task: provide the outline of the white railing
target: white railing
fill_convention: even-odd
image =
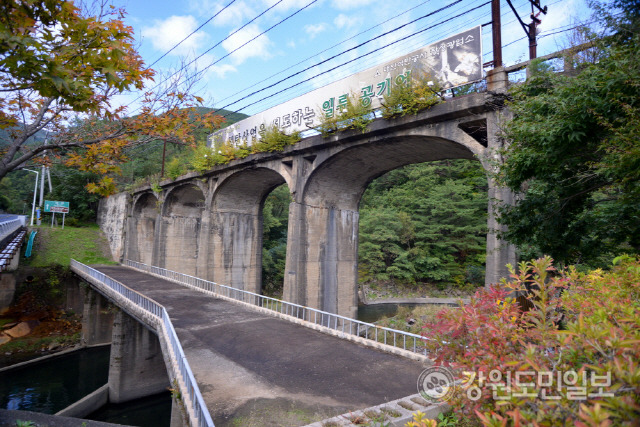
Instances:
[[[1,242],[8,237],[22,226],[23,222],[19,218],[6,220],[0,222],[0,242]]]
[[[420,335],[375,325],[335,314],[243,290],[209,281],[192,276],[126,259],[123,263],[130,267],[172,280],[182,284],[196,288],[229,298],[265,308],[338,331],[401,348],[416,353],[427,355],[426,348],[419,343],[427,339]]]
[[[94,269],[72,259],[70,266],[88,275],[94,279],[104,284],[140,308],[157,317],[162,323],[169,341],[170,348],[173,353],[174,360],[177,364],[179,370],[175,374],[181,378],[177,385],[185,384],[180,389],[182,395],[188,397],[182,401],[190,404],[196,419],[194,424],[200,427],[214,427],[213,421],[198,387],[174,328],[167,312],[163,306],[104,274]]]

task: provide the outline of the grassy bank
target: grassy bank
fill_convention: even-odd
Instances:
[[[97,226],[79,227],[51,228],[47,226],[33,227],[32,229],[37,231],[32,256],[26,260],[26,265],[34,267],[45,267],[57,264],[67,266],[72,258],[86,264],[116,264],[112,259],[107,239]]]

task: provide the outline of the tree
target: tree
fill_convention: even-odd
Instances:
[[[594,42],[601,51],[597,62],[577,64],[578,75],[569,77],[541,69],[525,83],[512,90],[513,101],[510,106],[515,118],[504,129],[505,136],[512,142],[504,154],[506,159],[499,172],[503,183],[521,195],[518,205],[503,208],[499,220],[510,228],[504,237],[516,244],[525,252],[525,257],[544,253],[561,262],[598,265],[607,255],[627,251],[640,252],[640,67],[639,0],[615,0],[613,4],[623,15],[607,15],[602,7],[598,13],[605,14],[610,34]]]
[[[203,102],[202,98],[188,94],[197,80],[184,70],[168,82],[144,93],[138,115],[126,116],[126,107],[113,107],[114,96],[128,90],[143,90],[146,83],[153,83],[154,71],[146,67],[135,48],[132,28],[123,24],[124,11],[107,5],[104,1],[81,10],[68,0],[5,0],[0,15],[0,129],[6,130],[6,137],[0,143],[0,180],[11,171],[22,167],[29,161],[52,161],[52,156],[66,155],[65,164],[102,175],[100,182],[89,187],[92,191],[107,195],[115,190],[112,177],[106,176],[107,172],[117,171],[117,163],[124,159],[123,149],[128,146],[158,140],[182,144],[193,143],[195,130],[204,126],[217,127],[223,119],[212,114],[192,115],[191,108]],[[44,129],[49,132],[48,145],[29,139]]]
[[[359,255],[359,274],[363,281],[385,281],[392,280],[403,283],[473,281],[476,269],[482,269],[484,263],[486,235],[487,184],[486,175],[479,162],[464,160],[450,160],[406,166],[389,172],[371,183],[364,194],[360,204]]]

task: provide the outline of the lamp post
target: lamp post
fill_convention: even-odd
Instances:
[[[39,172],[37,171],[27,169],[23,169],[23,170],[31,172],[36,173],[35,185],[34,189],[34,193],[32,205],[32,211],[30,223],[30,226],[33,226],[34,221],[35,209],[36,201],[37,189]]]

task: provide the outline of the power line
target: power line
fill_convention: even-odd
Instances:
[[[175,76],[209,52],[221,44],[235,34],[262,16],[282,2],[284,0],[278,0],[277,2],[237,29],[232,32],[226,37],[217,43],[200,55],[187,64],[182,66],[181,68],[154,86],[150,89],[151,91],[155,89]],[[140,99],[143,95],[141,95],[136,98],[130,103],[128,105]]]
[[[448,5],[413,20],[400,26],[379,35],[341,52],[330,57],[284,78],[274,83],[253,92],[235,101],[228,104],[220,108],[223,109],[237,103],[252,96],[271,88],[298,75],[323,64],[347,53],[374,41],[380,38],[388,35],[416,22],[443,11],[463,1],[461,0],[456,0]]]
[[[319,0],[312,0],[311,2],[296,11],[270,27],[248,41],[243,44],[207,66],[203,69],[198,72],[200,76],[208,69],[212,66],[216,64],[234,53],[240,49],[253,41],[259,37],[265,34],[277,26],[281,24],[310,6]],[[199,78],[196,80],[200,80]]]
[[[254,87],[258,85],[303,63],[322,54],[351,40],[382,25],[419,7],[431,0],[424,0],[423,2],[392,17],[387,19],[386,20],[375,25],[335,44],[302,60],[295,64],[290,66],[267,77],[262,80],[255,83],[248,87],[238,91],[220,100],[222,102]]]
[[[175,45],[161,56],[146,68],[150,68],[161,60],[165,57],[177,47],[185,41],[192,36],[215,18],[221,13],[234,3],[237,0],[232,0],[226,5],[202,24],[192,32]]]
[[[467,26],[469,24],[465,21],[464,23],[455,25],[452,27],[448,27],[444,32],[440,32],[436,35],[429,38],[432,40],[437,40],[442,37],[439,35],[443,35],[446,33],[451,33],[458,29],[462,29],[462,28]],[[424,45],[427,42],[420,41],[416,41],[410,45],[411,48],[404,47],[402,48],[396,48],[395,51],[407,51],[414,50],[419,47]],[[333,46],[298,63],[297,65],[324,52],[345,42],[351,39],[350,38]],[[481,19],[486,16],[490,16],[490,13],[486,13],[479,16],[473,18],[477,21]],[[294,67],[292,66],[275,74],[264,80],[267,80],[272,77]],[[236,94],[248,90],[260,83],[260,82],[255,84],[236,93]],[[275,101],[268,104],[270,106],[265,108],[270,108],[271,106],[276,105],[280,103],[279,101]],[[524,4],[528,4],[528,0],[524,0],[524,3],[519,4],[518,7],[520,7]],[[222,99],[223,101],[230,98],[235,95],[235,94]],[[501,15],[504,16],[511,12],[509,12],[508,10]],[[366,30],[357,35],[360,35],[370,30]],[[403,14],[407,11],[395,16],[394,18]],[[347,67],[347,69],[354,69],[353,65],[352,67]],[[326,78],[321,81],[328,81]],[[370,28],[370,29],[380,25],[380,24]],[[280,99],[284,99],[286,97],[280,97]],[[278,93],[273,95],[280,95]],[[373,61],[367,61],[370,63]]]
[[[324,71],[281,90],[273,94],[267,96],[259,100],[244,106],[236,111],[237,112],[249,107],[257,103],[305,83],[321,75],[328,73],[348,64],[377,52],[377,50],[373,50],[325,71]],[[472,11],[478,9],[491,3],[490,1],[484,3],[477,7],[466,11],[451,18],[442,21],[424,29],[420,30],[402,38],[392,42],[380,48],[383,49],[407,39],[435,27],[451,21]],[[436,13],[446,8],[444,7],[432,13]],[[227,117],[234,113],[231,112],[222,117]],[[215,111],[221,110],[219,109]]]

